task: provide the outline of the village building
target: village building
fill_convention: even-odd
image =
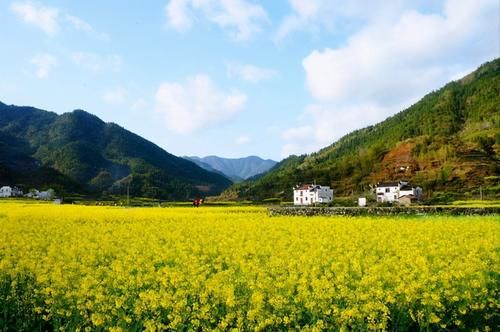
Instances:
[[[333,190],[328,186],[324,186],[312,184],[306,184],[294,187],[294,205],[304,205],[325,204],[329,203],[333,201]]]
[[[35,199],[46,200],[50,200],[54,198],[55,194],[54,190],[53,189],[49,189],[45,191],[40,191],[36,189],[29,190],[31,191],[24,196],[26,197]]]
[[[12,188],[9,186],[2,186],[0,189],[0,197],[11,197],[12,195]]]
[[[47,189],[49,190],[39,192],[38,196],[37,198],[41,200],[52,200],[55,195],[55,193],[53,189]]]
[[[406,182],[400,182],[399,194],[399,198],[406,196],[415,195],[415,189],[410,185]]]
[[[22,195],[23,193],[19,188],[15,187],[6,186],[2,186],[0,189],[0,197],[4,198],[9,197],[23,196]]]
[[[416,202],[417,202],[417,197],[414,195],[404,195],[400,197],[399,196],[398,203],[401,205],[408,206]]]
[[[396,202],[405,205],[409,205],[412,203],[416,202],[421,194],[421,188],[415,188],[406,181],[401,181],[397,182],[382,182],[377,184],[376,188],[376,192],[377,202],[381,203],[386,202],[392,203]]]
[[[382,182],[377,184],[376,190],[377,202],[392,202],[390,203],[397,201],[399,197],[399,182]]]

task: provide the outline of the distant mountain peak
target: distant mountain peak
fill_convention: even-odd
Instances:
[[[76,109],[69,113],[65,113],[62,115],[65,115],[79,118],[80,119],[84,119],[94,121],[96,121],[104,124],[105,122],[97,116],[84,110],[80,109]]]
[[[217,171],[223,174],[235,182],[241,182],[241,181],[266,172],[277,164],[277,162],[269,159],[263,159],[257,156],[252,156],[236,158],[225,158],[212,155],[204,157],[198,157],[194,156],[184,157],[196,163],[201,167],[211,171]]]

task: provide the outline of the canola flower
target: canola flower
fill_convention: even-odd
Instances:
[[[103,207],[31,205],[1,203],[0,208],[0,330],[56,330],[81,331],[244,330],[399,330],[418,329],[441,330],[499,330],[500,217],[448,217],[442,216],[408,217],[268,217],[265,209],[252,207],[199,208],[138,208],[130,209]]]

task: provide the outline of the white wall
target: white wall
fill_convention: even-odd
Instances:
[[[396,201],[399,197],[399,188],[398,186],[394,186],[392,187],[377,187],[376,191],[377,195],[377,201],[380,202],[392,202]]]
[[[295,205],[310,205],[316,203],[330,203],[333,199],[333,190],[326,186],[321,186],[320,188],[315,190],[311,192],[308,189],[304,190],[294,190],[294,196],[293,200]]]
[[[12,188],[7,186],[3,186],[5,187],[0,188],[0,197],[11,197],[12,195]]]

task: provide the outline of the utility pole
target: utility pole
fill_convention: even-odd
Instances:
[[[131,205],[130,204],[129,189],[130,185],[130,181],[128,181],[127,186],[127,206]]]
[[[480,185],[480,200],[482,201],[483,200],[482,185]]]
[[[132,175],[131,175],[129,180],[127,184],[127,206],[130,206],[130,185],[132,181],[133,177]]]
[[[152,186],[151,188],[154,192],[153,197],[152,196],[153,202],[156,198],[158,201],[158,206],[161,207],[160,189],[160,187],[156,186]]]

